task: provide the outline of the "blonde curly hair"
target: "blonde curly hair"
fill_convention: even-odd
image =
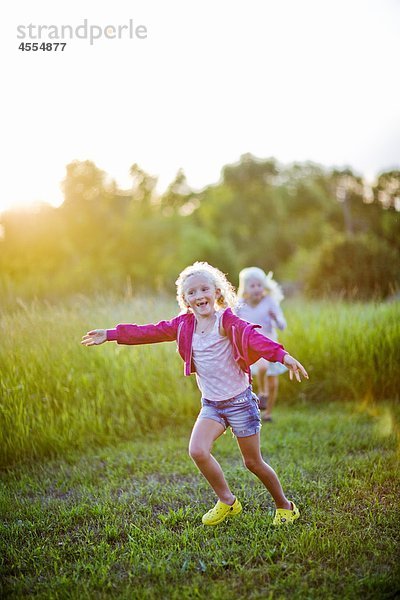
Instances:
[[[255,278],[262,282],[266,294],[271,295],[278,304],[284,299],[284,296],[282,290],[278,283],[273,278],[273,273],[270,271],[267,275],[261,268],[255,267],[249,267],[241,270],[239,274],[239,286],[237,295],[240,300],[244,299],[246,291],[246,285],[249,279]]]
[[[216,300],[216,307],[221,308],[233,307],[237,304],[237,299],[234,286],[228,281],[224,273],[206,262],[197,261],[194,264],[187,267],[180,273],[178,278],[175,283],[177,287],[177,301],[183,312],[191,312],[191,311],[184,297],[184,285],[188,277],[195,275],[206,275],[209,279],[216,289],[220,290],[221,294]]]

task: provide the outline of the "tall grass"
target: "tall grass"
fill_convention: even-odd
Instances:
[[[91,348],[82,347],[79,342],[83,333],[94,327],[111,327],[120,322],[152,322],[173,316],[177,311],[175,303],[168,299],[149,300],[131,299],[123,300],[105,296],[92,299],[76,297],[62,305],[51,305],[35,302],[26,306],[21,303],[1,317],[1,337],[0,358],[1,380],[0,429],[0,465],[5,465],[46,454],[59,454],[65,449],[112,443],[115,439],[128,439],[152,429],[193,419],[197,411],[199,402],[194,379],[182,377],[183,367],[174,343],[140,347],[119,346],[113,343]],[[316,303],[296,302],[285,304],[289,327],[280,340],[309,369],[310,381],[299,384],[289,381],[287,376],[281,376],[280,401],[351,399],[377,400],[398,398],[397,369],[399,362],[400,334],[399,305]]]
[[[301,396],[310,398],[314,401],[341,400],[363,400],[367,402],[373,402],[385,399],[399,400],[400,332],[400,303],[352,303],[320,301],[321,302],[286,302],[285,312],[288,319],[288,328],[280,335],[280,340],[290,352],[305,364],[310,376],[310,380],[301,385],[301,390],[289,384],[288,378],[281,378],[283,391],[286,397],[291,398]]]
[[[20,305],[18,310],[3,316],[1,320],[1,424],[0,441],[1,463],[5,464],[45,453],[58,453],[68,447],[84,447],[88,445],[112,443],[116,439],[127,439],[169,422],[184,419],[195,410],[193,382],[182,376],[183,368],[174,343],[142,347],[117,346],[114,342],[98,347],[87,348],[80,345],[81,336],[89,329],[97,327],[111,327],[120,322],[145,322],[173,316],[175,309],[174,303],[136,300],[118,301],[114,298],[98,298],[94,301],[83,298],[76,298],[63,306],[47,306],[37,303],[27,306]]]

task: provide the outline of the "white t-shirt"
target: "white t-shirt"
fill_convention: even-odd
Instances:
[[[257,324],[261,326],[261,330],[257,331],[275,341],[277,340],[276,328],[282,330],[286,328],[286,321],[279,305],[271,296],[264,296],[257,305],[252,305],[243,301],[238,304],[235,313],[241,318],[251,323]]]
[[[241,393],[248,387],[249,383],[248,376],[239,366],[234,359],[233,354],[232,346],[228,338],[219,334],[220,321],[223,311],[217,311],[215,317],[215,323],[211,331],[205,334],[194,333],[192,347],[193,359],[196,370],[196,375],[197,383],[203,398],[215,401],[220,401],[229,399]]]

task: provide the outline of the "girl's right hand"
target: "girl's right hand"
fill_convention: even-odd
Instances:
[[[97,329],[90,331],[85,335],[82,338],[81,344],[86,346],[99,345],[107,341],[107,334],[105,329]]]
[[[304,378],[309,379],[308,373],[301,363],[295,359],[295,358],[288,354],[286,354],[283,359],[283,363],[289,370],[290,381],[292,380],[294,375],[297,381],[301,382],[301,374]]]

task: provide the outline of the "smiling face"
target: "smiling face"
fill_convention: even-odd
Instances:
[[[252,277],[247,280],[245,287],[245,294],[247,299],[251,302],[256,303],[260,302],[263,297],[265,293],[265,289],[262,281],[256,277]]]
[[[198,274],[189,275],[183,283],[183,295],[187,306],[191,308],[196,317],[202,318],[212,316],[215,312],[215,303],[221,294],[220,290],[216,288],[211,278],[207,274],[197,273]]]

